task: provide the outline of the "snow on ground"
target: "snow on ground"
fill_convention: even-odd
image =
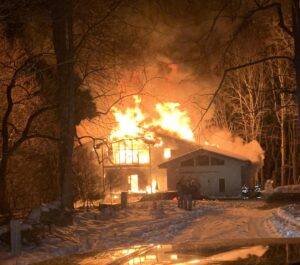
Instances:
[[[280,234],[284,237],[300,237],[300,206],[293,205],[289,205],[287,206],[278,208],[276,212],[274,212],[272,218],[272,222],[275,227]]]
[[[39,246],[24,247],[22,255],[17,260],[9,259],[0,259],[0,265],[15,264],[22,265],[69,254],[89,252],[97,250],[102,250],[113,247],[152,243],[164,243],[181,242],[193,240],[218,240],[240,238],[263,238],[289,236],[282,228],[282,218],[280,210],[263,208],[264,203],[259,201],[200,201],[192,211],[185,211],[177,208],[176,201],[160,201],[155,209],[152,202],[142,202],[131,204],[127,209],[118,211],[108,211],[101,213],[97,210],[76,213],[73,225],[61,228],[55,227],[52,234],[43,240]]]
[[[271,221],[273,209],[265,210],[259,209],[263,206],[262,202],[252,201],[248,201],[240,202],[232,201],[230,202],[218,202],[218,208],[212,208],[209,214],[206,214],[194,220],[193,224],[182,233],[175,237],[175,241],[204,240],[216,240],[244,238],[261,238],[280,237],[280,235],[274,228]]]
[[[288,185],[284,186],[279,186],[274,189],[274,192],[281,193],[299,193],[300,191],[300,185]]]

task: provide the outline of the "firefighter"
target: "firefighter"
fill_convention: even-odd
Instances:
[[[261,186],[258,182],[255,186],[255,197],[259,199],[261,198]]]

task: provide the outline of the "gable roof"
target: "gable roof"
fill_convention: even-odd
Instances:
[[[216,147],[210,146],[205,146],[199,146],[199,148],[198,149],[184,154],[176,157],[158,165],[159,168],[165,168],[170,164],[176,161],[179,161],[185,158],[186,157],[188,157],[197,153],[200,151],[204,151],[215,154],[219,155],[233,159],[246,162],[248,161],[249,162],[250,160],[243,156],[238,155],[234,153],[229,152],[224,150],[222,150]]]

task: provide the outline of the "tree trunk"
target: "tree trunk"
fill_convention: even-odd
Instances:
[[[286,139],[285,132],[285,110],[284,103],[285,105],[284,95],[285,94],[281,93],[280,98],[281,103],[280,106],[281,107],[279,119],[281,135],[281,148],[280,146],[281,152],[281,186],[285,185],[285,177],[286,171],[285,173],[286,166],[285,162],[286,152],[286,144],[285,137]]]
[[[296,78],[296,94],[297,98],[298,114],[298,122],[300,125],[300,15],[299,0],[292,0],[292,11],[293,27],[294,47],[294,53],[295,51],[294,59]]]
[[[52,10],[53,32],[53,42],[56,54],[57,66],[57,73],[59,84],[58,103],[59,109],[61,144],[60,149],[60,169],[61,191],[61,199],[64,206],[68,208],[73,208],[72,179],[73,179],[72,166],[73,143],[75,126],[74,121],[75,90],[74,85],[74,74],[73,63],[74,65],[73,46],[72,19],[72,0],[54,0]]]
[[[0,214],[5,214],[10,213],[10,209],[7,195],[6,180],[6,176],[8,159],[5,157],[3,157],[0,164]]]
[[[14,85],[14,80],[7,88],[6,94],[7,104],[7,108],[3,117],[2,122],[1,130],[2,140],[1,154],[0,155],[2,156],[0,160],[0,214],[5,214],[10,212],[9,201],[7,196],[7,192],[6,177],[9,158],[9,141],[8,124],[9,116],[12,110],[13,106],[12,93],[12,89]]]

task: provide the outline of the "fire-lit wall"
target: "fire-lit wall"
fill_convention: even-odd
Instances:
[[[159,167],[158,165],[171,159],[197,149],[199,147],[192,142],[179,139],[175,137],[168,135],[159,135],[162,139],[163,144],[160,146],[151,148],[151,178],[157,180],[159,190],[164,191],[168,190],[167,175],[167,170]],[[166,157],[166,154],[172,155]]]
[[[193,178],[197,180],[201,187],[201,191],[202,195],[214,198],[215,197],[240,197],[241,193],[241,188],[243,184],[250,184],[255,177],[255,171],[253,165],[248,161],[237,159],[202,150],[200,150],[173,161],[171,161],[163,167],[167,167],[167,185],[169,190],[176,190],[176,186],[180,179],[185,178]],[[208,165],[200,165],[196,163],[192,163],[191,161],[195,161],[199,155],[208,157],[209,161]],[[223,162],[218,165],[213,165],[211,162],[211,158],[215,158]],[[188,160],[190,164],[183,164]]]
[[[155,144],[142,143],[141,140],[136,141],[132,140],[131,141],[114,143],[111,149],[104,152],[111,158],[106,161],[105,169],[106,183],[109,183],[110,188],[117,191],[124,190],[136,191],[136,187],[132,190],[132,185],[130,184],[131,176],[137,175],[138,189],[140,191],[147,191],[147,188],[155,189],[157,191],[164,191],[168,190],[167,179],[167,171],[158,167],[158,165],[174,157],[191,151],[197,149],[197,145],[192,142],[183,140],[173,136],[167,135],[159,134],[162,143],[154,145]],[[143,158],[141,161],[139,154],[142,154]],[[145,158],[148,154],[148,163]]]

